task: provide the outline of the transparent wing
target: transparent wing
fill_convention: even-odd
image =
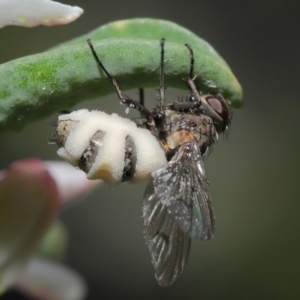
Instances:
[[[213,209],[210,196],[208,190],[208,183],[200,149],[194,141],[181,146],[166,166],[153,173],[153,184],[156,198],[164,205],[167,206],[169,211],[182,231],[186,232],[191,238],[202,240],[207,240],[213,237],[215,225],[215,221]]]
[[[147,245],[150,252],[152,262],[154,266],[156,278],[158,282],[161,286],[166,286],[171,284],[179,278],[185,267],[188,258],[191,241],[190,237],[179,228],[173,217],[168,211],[167,207],[162,204],[157,197],[154,191],[153,182],[151,181],[148,185],[145,191],[142,211],[145,229],[144,233]]]

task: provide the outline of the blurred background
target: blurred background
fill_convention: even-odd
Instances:
[[[228,140],[221,136],[215,149],[206,162],[206,168],[216,215],[216,237],[210,242],[193,242],[187,267],[181,279],[170,287],[164,288],[159,287],[154,277],[154,271],[144,242],[141,215],[142,196],[146,184],[135,185],[123,184],[115,188],[104,184],[85,200],[60,214],[70,232],[70,243],[66,259],[67,264],[81,273],[86,279],[89,286],[89,299],[208,299],[300,299],[300,217],[299,181],[300,167],[299,148],[300,128],[299,123],[300,101],[299,96],[300,2],[296,0],[208,1],[164,1],[158,0],[106,1],[63,0],[65,4],[78,5],[86,11],[77,22],[66,26],[33,28],[9,27],[0,30],[1,63],[23,56],[44,51],[53,46],[85,33],[107,22],[134,17],[148,17],[171,20],[191,30],[214,46],[228,63],[244,88],[245,104],[243,110],[235,111]],[[0,168],[5,168],[15,160],[32,157],[48,160],[58,159],[55,145],[48,145],[47,141],[53,131],[50,125],[54,117],[34,124],[17,134],[11,134],[0,141]],[[124,114],[124,107],[120,107],[115,95],[82,103],[76,107],[97,109]],[[184,91],[169,90],[165,93],[170,100],[184,95]],[[146,93],[149,107],[156,94],[155,90],[150,90]],[[126,94],[136,97],[137,92],[133,91]]]

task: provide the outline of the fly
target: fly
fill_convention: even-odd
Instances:
[[[165,104],[164,67],[165,44],[165,39],[160,40],[160,72],[159,105],[150,111],[144,105],[143,97],[138,101],[133,100],[123,94],[116,79],[109,73],[96,53],[90,39],[88,42],[94,58],[111,82],[115,89],[121,104],[139,111],[142,117],[138,127],[132,131],[134,126],[126,129],[121,138],[117,137],[127,123],[132,121],[123,118],[113,132],[116,142],[120,141],[121,145],[119,152],[120,160],[115,164],[119,167],[118,176],[113,177],[113,168],[108,168],[102,174],[99,170],[104,165],[98,162],[106,155],[112,155],[112,151],[102,152],[109,142],[104,139],[112,123],[112,119],[100,128],[96,123],[96,113],[85,110],[85,122],[76,111],[69,115],[63,115],[59,120],[57,134],[61,138],[59,155],[85,171],[90,179],[100,178],[114,184],[128,180],[137,182],[146,179],[150,179],[143,197],[142,213],[145,240],[149,250],[157,281],[162,286],[169,286],[180,277],[186,265],[192,239],[201,240],[209,240],[213,237],[215,228],[215,218],[210,195],[208,189],[208,182],[203,161],[213,147],[218,137],[218,133],[226,132],[231,119],[231,113],[227,103],[221,94],[213,95],[201,95],[194,82],[194,55],[191,46],[186,45],[190,55],[190,66],[187,79],[189,93],[184,101],[177,101],[170,104]],[[80,144],[80,150],[74,149],[68,150],[68,144],[75,146],[84,131],[85,141]],[[152,137],[139,144],[139,136],[145,137],[148,133]],[[148,157],[156,157],[149,165]],[[143,178],[138,174],[138,170],[143,170]],[[72,142],[68,143],[69,136],[72,136]],[[118,146],[109,145],[111,150]],[[108,161],[105,166],[111,167]],[[66,120],[70,123],[60,123]],[[142,143],[144,147],[138,147]]]

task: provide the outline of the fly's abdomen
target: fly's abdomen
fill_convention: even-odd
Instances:
[[[59,117],[57,126],[58,146],[59,146],[58,155],[74,166],[78,167],[86,173],[89,179],[102,179],[112,185],[116,185],[122,181],[138,182],[150,179],[151,173],[166,164],[166,159],[165,154],[155,137],[147,129],[138,128],[133,121],[121,117],[116,114],[109,115],[103,112],[97,111],[90,111],[83,109]]]

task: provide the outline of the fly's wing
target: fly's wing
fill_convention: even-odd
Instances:
[[[181,230],[188,234],[192,238],[202,240],[208,240],[213,237],[215,225],[215,221],[213,209],[210,196],[208,190],[208,184],[201,153],[199,146],[194,141],[181,146],[166,166],[157,170],[152,174],[155,196],[163,206],[167,206],[168,210],[175,220]]]
[[[147,245],[150,252],[152,262],[154,266],[156,278],[158,282],[161,286],[165,286],[170,285],[180,277],[185,267],[188,258],[191,240],[189,236],[181,230],[171,214],[168,212],[168,208],[158,199],[153,186],[152,180],[148,185],[145,192],[143,206],[142,210],[145,229],[144,233]]]

